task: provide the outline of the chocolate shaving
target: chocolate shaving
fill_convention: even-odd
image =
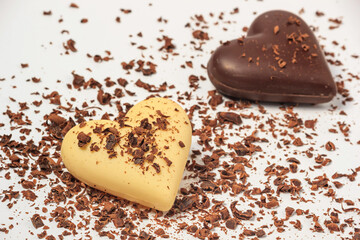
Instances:
[[[79,147],[83,147],[88,144],[91,140],[91,137],[83,132],[80,132],[77,136],[78,141],[78,145]]]
[[[155,169],[157,173],[160,173],[161,170],[159,164],[155,163],[152,164],[152,165],[154,169]]]
[[[160,110],[156,110],[156,113],[162,117],[163,118],[167,118],[170,116],[167,116],[163,114],[162,114]]]
[[[172,53],[175,48],[175,46],[172,42],[173,39],[166,36],[162,36],[164,37],[162,39],[158,39],[158,41],[164,41],[164,45],[158,50],[160,51],[164,50],[169,53]]]
[[[231,203],[230,207],[232,214],[233,212],[234,217],[235,217],[240,220],[249,220],[254,216],[254,212],[251,210],[247,210],[244,212],[239,211],[236,207],[237,201],[235,201]]]
[[[31,218],[32,223],[33,225],[36,229],[44,226],[44,224],[39,214],[34,214]]]
[[[172,161],[171,161],[166,157],[162,158],[164,159],[167,165],[167,166],[171,166],[172,165]]]
[[[114,134],[111,134],[107,136],[106,140],[106,144],[105,148],[109,150],[113,150],[114,146],[119,142],[118,136],[117,138]]]
[[[179,141],[179,146],[182,148],[186,147],[185,146],[185,144],[181,141]]]
[[[236,229],[237,223],[236,219],[232,218],[231,218],[227,220],[225,224],[227,228],[232,230]]]
[[[105,93],[101,90],[99,90],[98,93],[97,98],[100,104],[102,105],[106,105],[110,103],[112,96],[111,98],[111,94],[107,93]]]
[[[229,122],[233,123],[237,125],[241,124],[242,122],[240,115],[232,112],[219,112],[218,115],[219,119],[221,123],[228,122]]]
[[[192,33],[192,34],[195,39],[204,40],[209,40],[209,38],[208,33],[204,32],[200,30],[197,30]]]
[[[70,39],[68,39],[66,44],[68,44],[64,47],[67,49],[69,49],[73,52],[77,52],[77,48],[76,50],[75,45],[76,42],[74,40]]]
[[[275,35],[278,34],[278,33],[280,29],[278,25],[277,24],[274,28],[274,33]]]

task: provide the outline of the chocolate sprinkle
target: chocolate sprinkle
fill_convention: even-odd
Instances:
[[[179,141],[179,146],[182,148],[186,147],[185,146],[185,144],[181,141]]]
[[[220,122],[225,122],[225,121],[233,123],[237,125],[241,124],[242,122],[240,115],[235,113],[229,112],[219,112],[218,115]]]
[[[77,136],[78,141],[78,145],[79,147],[83,147],[88,144],[91,140],[91,137],[84,133],[85,132],[80,132]]]
[[[34,214],[31,218],[32,223],[33,225],[36,229],[44,226],[44,224],[39,214]]]
[[[158,174],[159,172],[160,174],[160,169],[161,171],[159,164],[155,163],[152,164],[152,165]]]
[[[114,147],[119,140],[118,139],[115,135],[111,134],[107,136],[106,140],[106,144],[105,148],[109,150],[113,150]]]
[[[166,157],[164,157],[165,163],[166,161],[167,166],[171,166],[172,165],[172,161],[171,161]]]

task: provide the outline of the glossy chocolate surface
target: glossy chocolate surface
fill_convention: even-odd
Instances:
[[[257,17],[250,27],[246,37],[226,42],[213,53],[207,67],[210,79],[219,92],[228,96],[253,100],[276,102],[317,103],[329,102],[336,95],[336,86],[326,61],[316,38],[306,23],[299,17],[289,12],[283,11],[269,11]]]

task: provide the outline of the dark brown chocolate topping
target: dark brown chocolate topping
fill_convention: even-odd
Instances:
[[[330,101],[336,95],[336,86],[320,47],[313,33],[304,21],[294,14],[284,11],[270,11],[259,16],[251,25],[246,38],[242,38],[226,42],[214,52],[208,64],[208,72],[210,79],[219,92],[231,97],[273,102],[321,103]]]

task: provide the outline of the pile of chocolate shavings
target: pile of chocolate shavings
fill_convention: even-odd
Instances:
[[[118,131],[115,127],[110,127],[103,129],[103,125],[98,125],[93,129],[93,133],[98,135],[100,138],[100,142],[91,142],[91,137],[87,134],[81,131],[77,134],[78,143],[78,147],[83,147],[90,143],[90,151],[99,151],[100,149],[99,145],[104,141],[106,142],[104,147],[107,152],[110,159],[118,157],[121,158],[125,152],[129,154],[133,157],[131,160],[134,164],[141,166],[146,171],[148,171],[150,164],[158,174],[161,170],[159,163],[154,162],[155,158],[157,157],[164,160],[167,166],[171,166],[172,161],[167,158],[157,145],[154,134],[158,131],[162,131],[167,130],[169,123],[167,120],[168,116],[164,115],[160,110],[156,110],[158,116],[151,124],[147,118],[142,119],[139,126],[133,128],[131,132],[126,137],[126,142],[124,146],[120,146],[119,143],[121,137]],[[124,119],[120,119],[120,127],[128,127]],[[84,122],[80,124],[80,129],[87,124]],[[119,152],[114,149],[116,145],[119,145]],[[179,145],[184,147],[184,144],[183,143]]]
[[[139,66],[134,70],[137,72],[143,72],[141,73],[145,76],[149,76],[152,75],[156,73],[156,67],[158,66],[150,61],[138,60],[137,59],[136,64]],[[130,71],[128,70],[132,70],[135,66],[135,60],[131,60],[129,63],[123,62],[121,64],[123,69],[127,71],[127,74],[130,74]]]
[[[132,160],[136,165],[140,165],[145,171],[148,171],[150,165],[154,168],[157,173],[161,173],[161,169],[159,163],[154,162],[155,158],[159,158],[164,160],[169,167],[173,163],[166,157],[158,146],[154,135],[156,131],[162,130],[166,130],[169,124],[167,120],[166,121],[167,116],[163,115],[159,109],[156,113],[161,117],[157,117],[155,122],[149,122],[149,119],[147,118],[142,119],[139,126],[134,128],[127,136],[127,143],[125,146],[126,152],[130,154],[133,158]]]

